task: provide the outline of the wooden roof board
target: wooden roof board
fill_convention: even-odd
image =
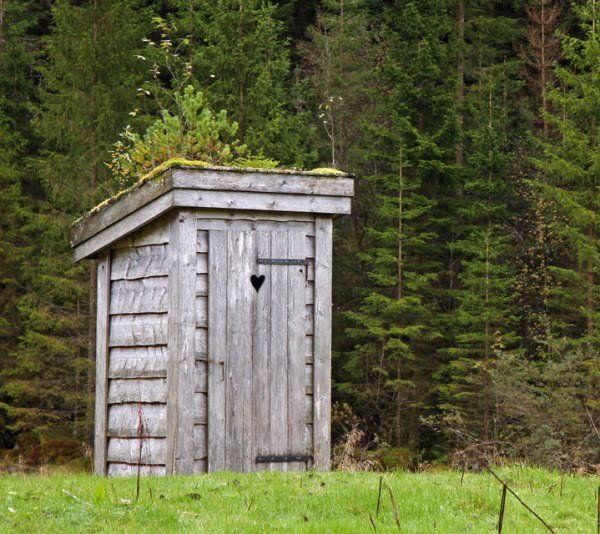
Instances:
[[[159,177],[136,184],[121,194],[116,199],[103,202],[74,223],[71,233],[71,245],[75,250],[75,261],[93,256],[99,251],[176,207],[236,210],[307,213],[325,215],[350,214],[350,202],[354,192],[353,180],[345,175],[335,176],[293,171],[235,169],[214,167],[194,168],[173,167]]]

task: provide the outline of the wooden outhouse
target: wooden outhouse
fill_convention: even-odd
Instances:
[[[330,468],[330,401],[332,222],[335,215],[349,213],[354,180],[342,174],[207,167],[172,167],[157,177],[147,178],[91,211],[72,226],[72,243],[76,260],[98,258],[95,472],[108,475],[191,473],[219,471],[291,470],[309,467]]]

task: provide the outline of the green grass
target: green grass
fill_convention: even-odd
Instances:
[[[397,505],[401,532],[409,533],[440,532],[464,533],[495,532],[502,486],[490,475],[467,473],[461,486],[461,473],[454,471],[418,474],[399,472],[385,474],[380,513],[376,518],[379,473],[266,473],[246,475],[227,473],[188,477],[141,478],[140,499],[135,503],[136,479],[104,479],[88,475],[0,476],[0,532],[68,533],[73,532],[282,532],[373,532],[368,514],[373,517],[378,532],[398,532],[387,484],[392,488]],[[558,532],[596,533],[595,491],[600,483],[600,478],[565,476],[560,496],[561,474],[527,467],[515,466],[497,469],[498,474],[543,518]],[[509,494],[506,507],[505,533],[526,533],[545,532],[544,527]]]

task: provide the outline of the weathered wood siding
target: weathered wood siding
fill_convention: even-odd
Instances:
[[[174,212],[116,243],[106,257],[104,329],[105,367],[100,369],[104,379],[99,415],[103,428],[95,470],[112,475],[195,473],[222,470],[298,470],[307,467],[303,462],[256,463],[256,455],[302,454],[314,457],[316,467],[327,468],[329,449],[329,343],[330,283],[327,272],[330,267],[331,222],[313,215],[240,212],[185,210]],[[307,265],[257,264],[257,258],[306,259]],[[250,283],[251,275],[266,276],[259,292]],[[315,325],[315,309],[326,322]],[[323,295],[315,295],[317,285],[323,289]]]
[[[108,311],[106,336],[108,343],[107,386],[104,398],[107,415],[105,434],[105,458],[102,466],[97,466],[97,470],[115,476],[136,475],[139,467],[140,474],[164,474],[166,461],[166,441],[168,306],[170,252],[169,247],[169,219],[163,218],[115,244],[111,250],[110,279],[107,302]]]

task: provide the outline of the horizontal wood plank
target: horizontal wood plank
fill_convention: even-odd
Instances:
[[[166,378],[157,378],[145,379],[113,379],[109,381],[108,404],[127,403],[167,403],[167,397]]]
[[[206,459],[202,459],[204,460],[194,460],[193,470],[194,474],[203,474],[208,472],[208,463]]]
[[[208,391],[207,378],[208,380],[208,362],[203,360],[195,360],[194,381],[194,391],[198,393],[207,393]]]
[[[166,404],[117,404],[109,407],[108,412],[108,435],[112,437],[140,437],[140,434],[146,437],[165,437],[166,433]]]
[[[111,275],[111,280],[127,279],[131,280],[156,276],[167,276],[169,271],[168,244],[135,247],[130,247],[115,249],[112,256]]]
[[[207,347],[208,342],[207,339],[208,335],[207,328],[196,328],[195,333],[195,354],[196,358],[201,359],[206,359],[208,350]]]
[[[110,315],[127,314],[156,313],[167,312],[168,308],[167,288],[168,276],[148,278],[136,280],[119,280],[111,282]]]
[[[208,294],[208,274],[197,274],[196,279],[196,296],[206,297]]]
[[[206,425],[196,424],[193,431],[194,449],[194,459],[196,460],[207,459],[207,429]]]
[[[208,253],[208,230],[198,230],[197,235],[197,253]]]
[[[194,424],[197,425],[207,424],[207,419],[208,413],[207,409],[208,405],[208,398],[206,393],[195,392],[193,395],[193,402]]]
[[[249,191],[267,193],[279,193],[334,196],[353,196],[353,179],[340,177],[310,176],[297,176],[286,174],[251,172],[237,172],[182,169],[173,169],[173,187],[203,190],[226,191]]]
[[[108,442],[108,461],[131,464],[164,465],[166,457],[166,440],[163,438],[110,438]]]
[[[115,477],[124,476],[122,477],[137,476],[138,472],[143,476],[163,476],[167,473],[164,465],[143,465],[139,467],[136,465],[121,463],[114,463],[110,462],[108,466],[108,476]]]
[[[139,315],[115,315],[110,318],[110,323],[109,344],[111,347],[122,346],[147,346],[164,345],[167,341],[167,314],[141,314]]]
[[[271,213],[265,214],[262,219],[252,218],[247,215],[235,217],[235,212],[227,212],[215,213],[212,219],[203,217],[198,219],[198,223],[199,231],[204,231],[209,232],[213,230],[236,231],[246,230],[263,231],[286,231],[292,229],[306,232],[308,234],[314,234],[314,223],[310,220],[292,220],[299,215],[292,213],[281,216],[281,220],[271,220],[275,215]],[[204,252],[200,250],[197,252]]]
[[[169,175],[160,180],[154,180],[147,183],[137,191],[121,198],[117,201],[94,213],[73,226],[71,230],[71,242],[72,246],[77,245],[88,239],[103,229],[111,225],[139,209],[150,202],[160,197],[172,188],[172,183]]]
[[[208,325],[208,297],[200,296],[195,298],[195,308],[196,326],[206,328]]]
[[[349,214],[351,207],[351,199],[347,197],[298,195],[229,191],[197,191],[190,189],[175,189],[173,193],[175,206],[191,208],[217,208],[243,210],[293,212],[323,214]]]
[[[74,259],[77,261],[92,256],[101,250],[113,244],[156,219],[173,207],[174,198],[173,191],[154,200],[111,225],[102,228],[90,238],[74,246]]]
[[[197,254],[196,263],[196,273],[199,274],[207,274],[208,272],[208,255],[205,253],[199,253]]]
[[[117,347],[110,349],[109,364],[109,378],[139,378],[166,377],[167,363],[168,354],[166,345],[157,347]]]

